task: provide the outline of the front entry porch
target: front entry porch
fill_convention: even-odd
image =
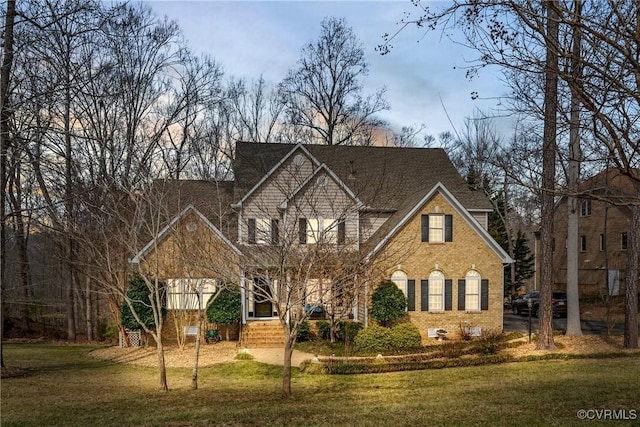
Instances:
[[[279,320],[250,320],[245,324],[243,325],[240,343],[240,347],[253,348],[282,347],[284,344],[284,333],[281,324]]]

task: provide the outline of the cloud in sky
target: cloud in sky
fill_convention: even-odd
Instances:
[[[481,98],[494,98],[504,95],[507,90],[493,71],[485,70],[479,77],[469,81],[460,67],[473,58],[473,52],[453,43],[438,33],[423,34],[412,27],[406,29],[393,43],[394,48],[389,55],[381,56],[374,48],[381,43],[383,34],[395,32],[404,13],[414,8],[408,0],[396,1],[152,1],[148,3],[156,13],[178,22],[192,50],[208,54],[224,67],[226,75],[256,80],[262,74],[266,80],[275,84],[283,79],[288,69],[295,67],[302,45],[319,37],[321,20],[326,16],[344,17],[362,43],[369,66],[369,75],[363,79],[365,93],[371,93],[383,86],[387,86],[387,97],[392,109],[379,115],[394,128],[426,125],[426,131],[433,135],[462,128],[465,118],[474,116],[476,109],[487,113],[496,108],[498,101],[494,99],[471,100],[471,92],[478,92]]]

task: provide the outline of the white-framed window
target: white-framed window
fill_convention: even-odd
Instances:
[[[300,219],[306,223],[306,237],[301,236],[300,243],[313,244],[322,242],[327,243],[337,243],[339,239],[339,221],[335,219],[325,218],[320,217],[318,218]]]
[[[444,311],[444,274],[440,271],[434,271],[429,275],[428,298],[428,307],[429,311]]]
[[[172,310],[195,310],[204,308],[209,299],[216,291],[216,279],[197,279],[179,278],[177,279],[168,279],[166,282],[167,289],[166,293],[167,299],[166,304],[166,308]]]
[[[391,281],[395,283],[398,288],[403,292],[406,297],[407,295],[407,291],[408,277],[406,273],[404,271],[400,270],[396,270],[391,276]]]
[[[425,214],[421,216],[421,241],[423,242],[436,243],[453,242],[453,215],[438,213],[434,213],[432,214]]]
[[[444,242],[444,215],[440,214],[429,214],[429,242]]]
[[[260,218],[256,220],[256,244],[271,244],[271,220],[269,219]]]
[[[584,217],[586,216],[590,216],[591,214],[591,207],[592,209],[591,203],[591,199],[583,199],[581,202],[581,207],[580,216]]]
[[[469,270],[466,275],[465,280],[465,310],[470,311],[479,311],[481,308],[480,303],[481,281],[481,277],[479,273],[475,270]]]
[[[279,227],[277,219],[263,218],[248,218],[248,233],[247,242],[250,244],[266,245],[273,244],[277,244],[278,242]]]

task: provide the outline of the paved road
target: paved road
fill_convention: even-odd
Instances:
[[[503,327],[504,331],[515,331],[528,332],[528,315],[515,315],[505,310],[503,321]],[[607,331],[607,327],[606,322],[587,320],[581,322],[583,334],[591,334],[606,335]],[[566,318],[554,318],[553,323],[554,330],[566,330]],[[624,324],[614,324],[612,332],[614,334],[622,334],[624,331]],[[538,329],[538,319],[532,316],[532,333],[537,333]]]

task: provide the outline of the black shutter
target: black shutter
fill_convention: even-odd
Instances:
[[[248,233],[247,240],[249,244],[255,244],[256,242],[256,219],[254,218],[249,218],[248,221]]]
[[[428,311],[428,280],[421,280],[421,311]]]
[[[482,279],[481,282],[481,293],[480,297],[481,301],[481,310],[488,310],[489,304],[489,280],[487,279]]]
[[[337,237],[337,241],[338,245],[344,245],[346,241],[346,225],[344,220],[340,220],[338,223]]]
[[[422,215],[421,218],[421,241],[424,242],[428,242],[429,240],[429,215]]]
[[[307,242],[307,220],[304,218],[300,218],[299,221],[299,228],[298,232],[299,238],[299,243],[302,244],[306,244]]]
[[[271,222],[271,244],[274,245],[278,245],[279,243],[279,220],[277,219],[272,219]]]
[[[408,280],[407,285],[407,295],[408,301],[407,310],[410,311],[415,311],[415,280]]]
[[[445,308],[444,306],[445,311],[451,311],[452,309],[452,280],[450,279],[445,279]]]
[[[445,215],[445,242],[452,242],[453,240],[453,219],[452,215]]]
[[[460,311],[464,311],[465,309],[466,286],[466,282],[465,279],[459,279],[458,282],[458,310]]]

